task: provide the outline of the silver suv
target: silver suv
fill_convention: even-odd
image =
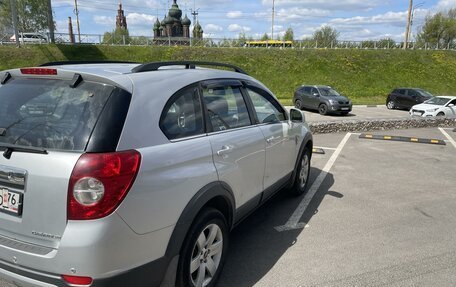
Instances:
[[[312,137],[300,111],[293,109],[288,113],[265,86],[236,67],[225,64],[206,62],[168,62],[141,64],[120,63],[75,63],[65,62],[0,72],[0,260],[0,277],[18,286],[107,286],[111,287],[154,286],[215,286],[227,254],[229,230],[276,192],[286,187],[296,196],[305,192],[309,174],[312,145]],[[209,69],[200,67],[220,66],[225,69]]]

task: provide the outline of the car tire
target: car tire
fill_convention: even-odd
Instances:
[[[440,117],[445,117],[445,113],[444,112],[440,112],[435,116]]]
[[[302,101],[298,99],[298,100],[295,101],[295,108],[301,110],[303,109],[302,105]]]
[[[178,269],[176,286],[183,287],[201,287],[203,286],[214,287],[219,277],[226,258],[228,247],[228,229],[225,217],[221,212],[213,208],[207,208],[202,210],[193,223],[188,233],[183,245],[179,262]]]
[[[387,107],[390,111],[391,110],[396,109],[396,105],[394,101],[392,100],[390,100],[389,102],[388,100]]]
[[[328,112],[328,106],[325,104],[320,104],[319,108],[318,109],[319,113],[322,115],[326,115]]]
[[[293,185],[290,191],[291,191],[292,195],[299,196],[305,193],[307,189],[308,181],[309,181],[310,169],[311,151],[307,148],[305,148],[302,153],[301,158],[300,158],[297,166],[296,173]]]

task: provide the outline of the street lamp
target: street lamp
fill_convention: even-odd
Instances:
[[[412,12],[411,15],[410,23],[409,38],[410,40],[412,37],[412,30],[414,15],[416,9],[423,6],[425,3],[426,2],[421,2],[413,6]]]

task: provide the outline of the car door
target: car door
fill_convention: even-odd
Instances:
[[[300,130],[287,120],[286,112],[271,94],[259,87],[251,85],[246,85],[245,88],[255,112],[255,119],[264,136],[266,143],[266,163],[264,179],[265,198],[272,194],[279,186],[288,180],[295,165],[297,150],[297,145],[295,139]]]
[[[397,91],[399,92],[398,93],[397,98],[400,109],[401,108],[407,107],[408,103],[407,104],[408,100],[407,101],[408,97],[409,91],[408,89],[401,89]]]
[[[263,183],[265,160],[265,152],[266,144],[260,128],[252,124],[252,114],[248,112],[247,105],[241,91],[241,82],[234,80],[215,80],[202,83],[201,89],[206,115],[209,139],[212,147],[213,158],[220,181],[226,183],[232,190],[234,194],[237,208],[243,208],[243,210],[249,210],[259,204],[263,187]]]
[[[304,87],[303,90],[302,94],[303,100],[303,106],[306,108],[312,108],[311,99],[311,87]]]
[[[407,96],[404,101],[404,104],[406,108],[410,109],[410,108],[418,103],[418,99],[420,96],[420,95],[417,91],[413,90],[408,90]]]
[[[454,99],[447,104],[445,108],[445,115],[448,117],[452,118],[456,117],[456,99]]]
[[[317,88],[313,87],[312,86],[309,100],[310,104],[310,108],[314,109],[318,109],[318,108],[320,104],[320,94]]]

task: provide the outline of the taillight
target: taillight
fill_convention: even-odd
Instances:
[[[22,68],[20,70],[22,74],[31,75],[57,75],[57,69],[41,68]]]
[[[141,157],[139,152],[135,150],[130,151],[107,153],[87,153],[82,155],[78,160],[74,168],[70,179],[68,193],[68,220],[86,220],[102,218],[112,213],[119,205],[125,197],[133,183],[139,169]]]
[[[71,286],[90,286],[94,280],[90,277],[72,276],[70,275],[62,275],[62,277],[66,283],[67,283]]]

